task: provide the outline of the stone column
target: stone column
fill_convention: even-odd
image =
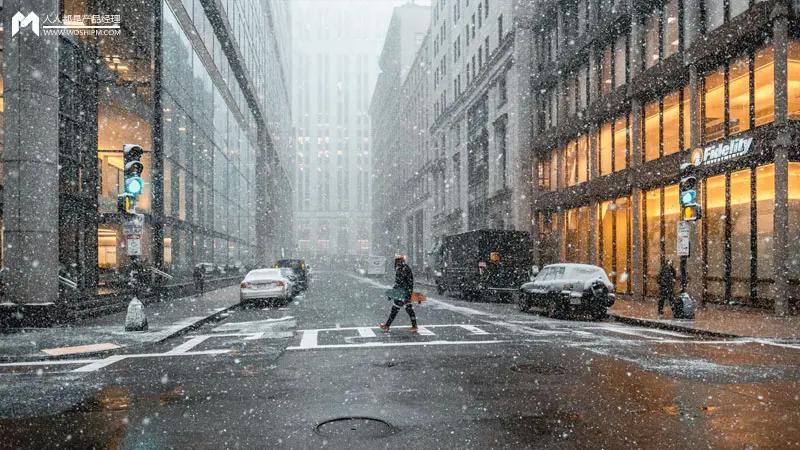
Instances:
[[[598,204],[594,200],[589,205],[589,261],[602,266],[599,256],[599,250],[598,246],[599,238],[598,211]],[[589,140],[589,168],[590,172],[589,176],[590,180],[596,179],[599,175],[598,138],[597,134],[599,131],[596,126],[591,126],[588,132]]]
[[[787,247],[789,242],[788,191],[788,156],[792,141],[791,136],[786,127],[788,123],[787,58],[788,48],[788,19],[786,15],[788,11],[782,7],[783,16],[775,18],[773,25],[775,51],[774,55],[775,67],[775,123],[780,131],[772,144],[774,148],[775,158],[775,177],[774,238],[773,253],[775,273],[774,275],[773,296],[775,300],[774,311],[776,315],[785,315],[789,313],[788,297],[791,290],[789,285],[787,260],[788,256]]]
[[[59,37],[44,36],[40,27],[48,13],[52,17],[59,13],[59,2],[55,0],[7,0],[3,7],[5,58],[5,115],[4,186],[5,266],[9,268],[6,300],[34,308],[42,304],[46,307],[58,300],[59,242],[59,168],[59,99],[58,90],[59,68]],[[18,34],[12,36],[12,17],[19,12],[27,18],[37,20],[19,28]],[[26,312],[29,319],[39,319]],[[39,15],[37,19],[28,13]]]

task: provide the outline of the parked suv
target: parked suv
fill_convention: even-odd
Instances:
[[[588,313],[595,319],[600,319],[605,317],[607,313],[607,308],[613,305],[615,301],[613,286],[604,270],[598,266],[583,264],[554,264],[546,266],[529,282],[522,285],[518,299],[518,305],[521,311],[525,311],[532,306],[545,307],[549,316],[560,318],[572,312],[577,313]]]

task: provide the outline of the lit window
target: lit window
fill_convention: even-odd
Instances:
[[[704,138],[706,142],[712,141],[724,136],[724,71],[720,69],[707,75],[704,80],[705,105],[704,124]]]
[[[774,121],[774,102],[775,98],[774,83],[774,52],[772,47],[760,49],[755,55],[754,74],[755,120],[755,126],[759,126]]]
[[[644,147],[645,161],[649,161],[654,160],[660,157],[659,121],[659,101],[655,101],[645,105],[644,112],[644,118],[645,122],[644,131]]]
[[[612,148],[611,141],[612,143],[611,123],[607,123],[602,126],[600,131],[598,152],[599,154],[599,163],[600,175],[605,175],[609,174],[613,171],[612,162]]]
[[[733,134],[744,131],[749,130],[750,104],[749,87],[750,83],[749,70],[749,58],[744,58],[738,60],[731,64],[729,74],[729,133]]]
[[[788,113],[790,118],[795,119],[800,118],[800,42],[796,41],[792,41],[789,45],[788,52]]]

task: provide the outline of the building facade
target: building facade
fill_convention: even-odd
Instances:
[[[689,293],[703,301],[764,307],[784,315],[797,305],[800,281],[800,245],[794,237],[800,232],[800,157],[797,120],[800,116],[800,4],[791,1],[677,0],[646,2],[616,0],[538,1],[535,17],[530,95],[534,98],[532,160],[536,182],[532,202],[537,257],[541,264],[557,261],[594,263],[606,268],[618,292],[638,298],[657,295],[657,273],[666,260],[677,262],[677,229],[681,216],[678,197],[680,163],[694,161],[701,176],[702,219],[691,225],[691,253],[688,259]]]
[[[372,230],[374,254],[389,256],[401,254],[407,255],[407,260],[417,271],[424,266],[424,251],[430,246],[430,223],[432,200],[432,181],[429,168],[432,163],[428,129],[430,125],[430,48],[427,34],[431,9],[427,6],[408,4],[395,8],[387,32],[380,58],[380,73],[371,102],[370,113],[372,123],[373,155],[371,171],[373,177]]]
[[[141,3],[114,1],[5,1],[1,9],[6,31],[11,29],[12,16],[19,12],[68,26],[90,26],[101,22],[118,25],[118,33],[34,33],[31,25],[4,35],[4,108],[5,136],[3,158],[3,266],[7,268],[5,298],[8,307],[78,310],[83,302],[120,287],[129,263],[121,230],[123,216],[115,209],[123,178],[122,144],[133,143],[143,146],[145,190],[136,209],[145,215],[141,262],[171,274],[177,281],[188,278],[195,263],[206,262],[221,266],[261,265],[270,261],[286,237],[276,231],[290,226],[291,190],[291,130],[288,85],[289,14],[283,2],[169,0]],[[59,277],[75,284],[76,288],[59,288]]]
[[[293,105],[296,139],[295,206],[295,254],[328,265],[334,258],[341,263],[346,259],[353,260],[369,253],[370,208],[370,181],[369,171],[371,156],[370,127],[368,108],[372,89],[378,74],[377,56],[380,50],[384,31],[394,5],[401,2],[378,2],[366,0],[337,0],[326,2],[299,0],[291,2],[293,21]]]
[[[425,130],[426,158],[414,158],[406,175],[408,182],[403,188],[398,184],[383,195],[389,198],[397,192],[422,190],[422,198],[429,198],[428,207],[400,209],[402,218],[385,213],[381,219],[387,226],[401,227],[405,251],[412,253],[418,265],[430,267],[442,236],[480,228],[530,230],[530,196],[531,192],[530,165],[516,163],[526,159],[530,140],[531,98],[528,94],[532,36],[529,16],[533,10],[530,2],[511,0],[436,0],[432,2],[430,24],[424,49],[428,78],[426,87],[429,113],[411,127]],[[416,120],[416,116],[405,114],[402,120]],[[376,133],[389,132],[379,128]],[[387,231],[376,229],[375,234]]]

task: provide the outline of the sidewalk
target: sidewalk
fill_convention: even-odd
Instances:
[[[212,319],[239,303],[238,285],[207,292],[202,298],[188,297],[148,304],[145,308],[150,330],[143,332],[125,332],[124,325],[126,310],[104,316],[89,318],[76,323],[48,328],[29,328],[6,334],[0,334],[0,361],[43,360],[67,356],[82,356],[161,342],[169,338]]]
[[[743,337],[793,339],[800,339],[800,316],[780,317],[773,315],[769,311],[747,310],[736,309],[714,304],[707,304],[703,307],[697,309],[694,320],[673,320],[668,308],[665,308],[665,314],[662,320],[658,318],[656,312],[657,308],[655,300],[636,301],[618,297],[613,307],[608,312],[611,317],[619,321],[656,328],[661,328],[719,337]]]

